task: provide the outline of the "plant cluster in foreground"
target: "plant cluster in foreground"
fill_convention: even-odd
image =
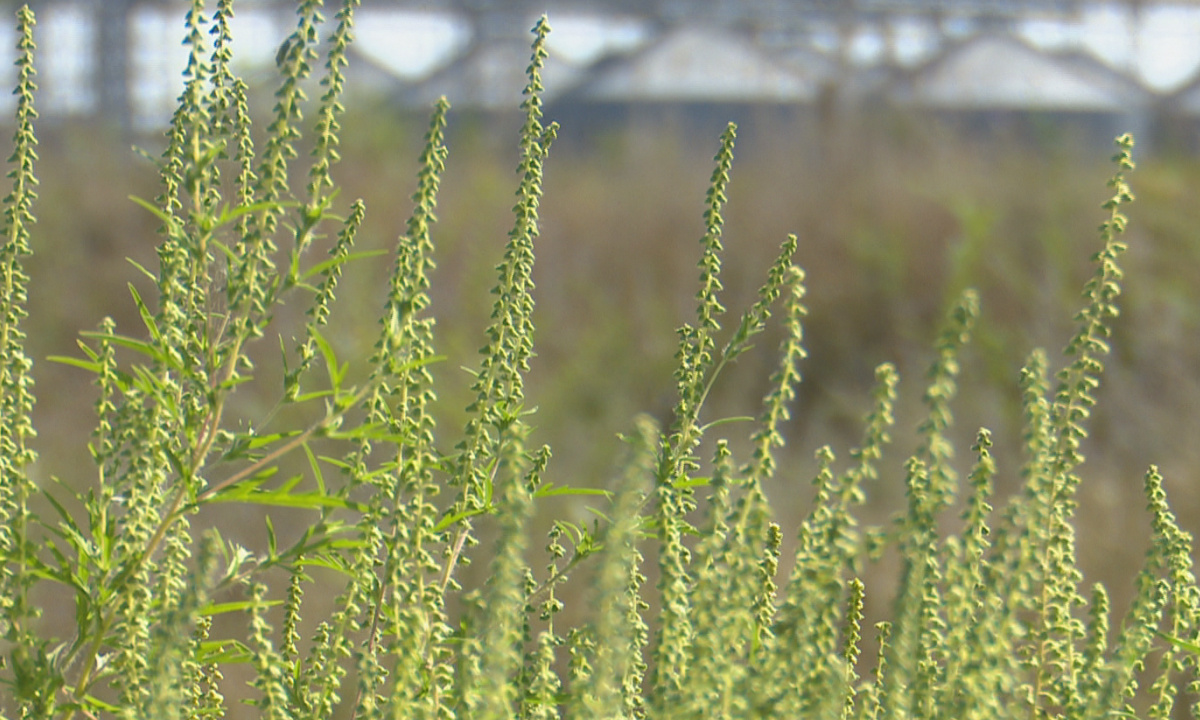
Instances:
[[[993,511],[991,434],[979,430],[966,477],[959,479],[947,435],[958,385],[958,356],[979,315],[977,296],[967,290],[947,314],[929,374],[919,445],[904,464],[908,506],[884,527],[860,528],[854,514],[889,445],[898,377],[892,365],[881,365],[861,444],[840,469],[830,447],[819,450],[814,503],[781,574],[783,537],[763,492],[800,375],[804,285],[792,236],[785,240],[752,306],[730,322],[720,301],[723,216],[736,128],[722,134],[705,203],[695,321],[678,329],[677,400],[669,427],[637,418],[611,491],[553,484],[550,449],[531,447],[524,387],[534,345],[532,272],[544,164],[557,127],[542,124],[541,79],[549,24],[537,22],[526,91],[514,214],[463,428],[437,428],[431,364],[439,360],[430,303],[436,197],[447,153],[443,138],[448,103],[436,104],[420,159],[411,217],[398,238],[373,355],[344,362],[324,335],[344,264],[366,256],[354,244],[367,208],[361,200],[341,209],[331,171],[338,158],[339,116],[355,0],[342,2],[327,42],[318,44],[322,2],[299,1],[297,26],[277,55],[281,81],[264,142],[252,136],[246,84],[230,71],[232,0],[220,0],[211,18],[196,0],[187,14],[189,65],[160,166],[161,195],[140,203],[161,221],[154,301],[132,294],[145,327],[120,332],[109,319],[79,342],[83,357],[56,358],[95,375],[97,424],[89,449],[97,474],[84,491],[34,481],[33,376],[22,333],[35,190],[33,14],[20,10],[17,125],[0,266],[0,620],[4,643],[0,713],[5,717],[213,718],[236,714],[226,673],[244,665],[255,715],[265,718],[453,718],[649,717],[1034,718],[1168,717],[1184,680],[1194,684],[1200,598],[1190,559],[1191,537],[1176,524],[1154,467],[1144,478],[1154,535],[1129,611],[1114,630],[1103,587],[1081,588],[1072,523],[1085,429],[1117,311],[1132,138],[1118,137],[1113,193],[1065,367],[1052,376],[1045,353],[1034,350],[1022,371],[1024,491]],[[775,311],[787,333],[750,439],[750,457],[737,459],[703,409],[717,377],[764,329]],[[306,306],[298,339],[283,342],[279,408],[307,422],[288,427],[277,417],[235,417],[230,398],[255,376],[249,349],[267,333],[280,305]],[[528,524],[540,498],[568,493],[601,495],[592,528],[558,521],[533,567]],[[864,566],[887,550],[899,556],[902,570],[891,616],[864,640]],[[194,531],[224,504],[263,507],[270,542],[255,554],[210,530]],[[325,54],[306,182],[294,188],[307,80]],[[560,621],[563,585],[589,581],[590,617],[574,627]],[[67,631],[38,622],[47,592],[74,599],[74,626]],[[337,602],[316,623],[304,599],[317,577],[339,580]],[[277,538],[268,509],[306,509],[312,521],[298,537]],[[455,571],[472,560],[490,564],[481,587],[461,587]],[[963,507],[960,532],[943,536],[938,523],[951,507]],[[644,550],[656,557],[657,586],[646,588]],[[277,479],[293,455],[306,461],[303,472]],[[221,632],[229,616],[242,618],[241,632]],[[698,457],[704,440],[714,440],[711,459]],[[325,259],[309,257],[318,241],[329,249]],[[495,541],[480,549],[484,524]]]

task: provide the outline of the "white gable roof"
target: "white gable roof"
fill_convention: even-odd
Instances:
[[[815,79],[793,71],[773,61],[749,43],[733,35],[700,28],[682,28],[649,43],[643,51],[621,60],[606,70],[580,94],[591,99],[688,101],[787,100],[809,100],[815,96],[818,88]]]
[[[951,48],[911,76],[910,85],[903,94],[919,104],[961,108],[1003,108],[1120,111],[1142,101],[1144,92],[1139,92],[1136,84],[1100,64],[1078,55],[1053,55],[1038,51],[1015,39],[999,36],[981,35]]]

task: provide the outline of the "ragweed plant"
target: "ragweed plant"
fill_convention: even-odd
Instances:
[[[542,123],[541,81],[549,24],[537,22],[525,93],[513,225],[496,271],[495,297],[461,432],[435,423],[438,392],[429,366],[440,360],[431,303],[438,189],[447,160],[445,99],[435,105],[419,159],[412,211],[392,250],[392,270],[370,356],[343,360],[327,336],[344,266],[377,253],[356,248],[367,202],[341,203],[334,175],[356,0],[342,1],[327,41],[319,42],[323,2],[304,0],[276,59],[281,79],[265,140],[253,139],[247,85],[231,71],[231,0],[220,0],[211,17],[199,0],[186,13],[186,80],[159,159],[160,195],[136,202],[160,220],[154,299],[130,290],[143,327],[121,330],[108,318],[81,339],[79,357],[54,357],[95,377],[94,479],[34,480],[33,367],[21,330],[30,282],[21,263],[35,248],[34,16],[20,10],[16,129],[0,259],[0,628],[3,639],[1,717],[213,718],[238,715],[230,671],[249,676],[249,712],[263,718],[808,718],[1037,718],[1170,717],[1184,681],[1195,699],[1200,597],[1190,558],[1192,537],[1177,525],[1155,467],[1144,476],[1153,537],[1129,612],[1114,626],[1105,588],[1081,589],[1073,522],[1083,442],[1118,306],[1132,138],[1121,136],[1096,266],[1053,394],[1047,354],[1032,351],[1018,385],[1025,412],[1023,490],[994,513],[992,433],[979,429],[962,484],[950,435],[961,353],[982,313],[970,289],[952,305],[934,347],[917,447],[901,464],[907,507],[885,526],[860,528],[855,509],[887,473],[899,376],[893,364],[880,365],[861,443],[842,467],[832,446],[817,450],[812,509],[798,526],[794,556],[783,559],[783,519],[773,518],[765,488],[782,470],[776,460],[801,375],[805,288],[796,237],[786,237],[752,305],[726,330],[721,281],[723,220],[737,128],[722,134],[704,207],[695,320],[678,330],[676,402],[669,426],[637,417],[613,480],[556,485],[549,447],[533,447],[524,387],[534,351],[533,277],[544,164],[558,127]],[[766,328],[778,312],[784,339],[742,463],[705,402],[724,372]],[[298,338],[281,342],[277,407],[258,417],[236,408],[235,393],[260,379],[250,355],[285,306],[303,306]],[[539,562],[528,529],[542,497],[569,493],[594,495],[595,525],[555,521]],[[252,551],[197,525],[230,504],[262,510],[267,547]],[[890,549],[902,566],[891,619],[865,630],[872,561]],[[305,183],[292,187],[310,104],[303,89],[324,56]],[[66,593],[75,602],[74,627],[40,622],[44,592]],[[290,543],[280,542],[271,519],[275,506],[307,511],[311,522]],[[319,575],[340,580],[325,616],[309,601]],[[591,617],[571,627],[561,618],[565,602],[580,602],[579,584],[590,598]],[[482,585],[464,588],[460,567],[475,560],[490,566]],[[940,520],[961,507],[961,529],[946,536]],[[658,584],[648,589],[649,556],[655,558]],[[481,549],[481,525],[495,540]]]

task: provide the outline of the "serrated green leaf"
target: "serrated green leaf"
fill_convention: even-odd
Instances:
[[[551,483],[543,483],[534,493],[534,497],[540,498],[547,497],[578,495],[588,495],[592,496],[599,495],[611,497],[613,493],[607,490],[596,488],[577,488],[568,486],[556,487]]]
[[[283,487],[272,490],[264,490],[258,489],[264,479],[252,480],[244,480],[203,500],[202,504],[235,502],[266,506],[316,510],[324,508],[338,508],[360,510],[360,505],[345,499],[315,491],[292,493],[291,490],[303,477],[297,476],[290,479]]]
[[[1155,629],[1153,629],[1154,634],[1171,644],[1179,648],[1192,653],[1196,655],[1200,655],[1200,644],[1189,642],[1172,636]]]
[[[128,283],[127,286],[129,290],[145,326],[153,339],[160,344],[162,340],[161,333],[158,328],[155,319],[136,288],[132,283]]]
[[[270,515],[266,514],[264,518],[268,536],[268,557],[273,559],[277,557],[277,542],[275,530]]]
[[[280,209],[297,203],[289,203],[265,201],[240,206],[230,211],[227,203],[222,209],[222,212],[217,221],[217,227],[224,225],[237,219],[246,214],[272,209]]]
[[[150,271],[132,258],[126,257],[125,260],[152,281],[157,282],[158,278]]]
[[[354,260],[366,259],[388,254],[389,250],[377,250],[363,251],[329,259],[315,265],[307,271],[301,276],[301,280],[306,280],[309,278],[324,272],[331,268],[345,263]]]
[[[247,601],[237,601],[222,603],[211,603],[199,610],[199,614],[203,616],[212,616],[234,612],[249,610],[255,607],[267,608],[279,606],[283,604],[283,600],[265,600],[257,602],[252,600]]]
[[[88,361],[68,356],[54,355],[45,357],[47,361],[75,367],[94,373],[99,373],[102,366],[99,362]]]
[[[150,343],[127,336],[96,331],[82,331],[81,336],[93,339],[106,341],[127,348],[156,360],[161,360],[162,356],[156,347]]]
[[[724,425],[742,422],[754,422],[756,418],[749,416],[730,416],[732,417],[720,418],[700,427],[699,432],[706,433],[711,429]]]
[[[323,472],[317,457],[311,448],[310,444],[306,442],[302,446],[307,458],[318,488],[318,493],[325,496],[327,493]]]
[[[237,664],[250,662],[253,658],[253,654],[247,645],[235,639],[227,639],[225,640],[211,640],[201,642],[196,660],[203,664]]]
[[[331,390],[321,390],[298,395],[293,401],[294,404],[298,404],[309,401],[333,396],[335,391]]]
[[[165,224],[172,227],[178,224],[178,219],[168,214],[152,203],[134,195],[129,195],[128,199],[152,213],[156,217]]]

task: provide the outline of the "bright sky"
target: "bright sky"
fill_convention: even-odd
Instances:
[[[1083,49],[1115,68],[1133,75],[1153,90],[1170,92],[1190,80],[1200,67],[1200,7],[1175,3],[1147,4],[1137,15],[1128,5],[1112,3],[1099,5],[1085,11],[1081,22],[1071,24],[1046,21],[1031,21],[1024,23],[1022,36],[1037,46],[1049,49]]]
[[[356,40],[359,50],[402,77],[419,77],[451,58],[470,40],[470,28],[448,14],[430,12],[400,12],[365,9],[359,12],[356,27]],[[636,48],[648,39],[648,29],[645,23],[634,18],[609,18],[598,16],[563,15],[551,19],[552,31],[548,42],[553,57],[575,64],[585,65],[607,54],[626,52]]]
[[[1155,91],[1171,92],[1192,78],[1200,67],[1200,6],[1176,2],[1146,3],[1136,15],[1127,3],[1092,3],[1077,21],[1031,20],[1021,24],[1019,32],[1030,44],[1049,50],[1075,50],[1090,53],[1119,71],[1129,73]],[[469,39],[469,29],[443,14],[374,12],[368,22],[363,10],[357,32],[360,49],[404,77],[418,77],[455,54]],[[551,46],[554,56],[576,64],[587,64],[604,55],[632,50],[649,39],[649,27],[633,18],[615,19],[568,15],[551,18]],[[918,19],[900,19],[891,27],[897,62],[908,66],[927,59],[936,49],[938,29]],[[886,60],[883,27],[865,27],[851,37],[849,54],[856,63],[867,65]],[[952,20],[943,30],[950,36],[962,36],[972,32],[970,21]],[[825,33],[828,50],[836,43],[836,32]]]
[[[1030,20],[1020,24],[1018,32],[1030,44],[1048,50],[1086,52],[1159,92],[1171,93],[1196,77],[1200,65],[1200,6],[1176,2],[1146,2],[1137,14],[1124,2],[1093,2],[1076,21]],[[358,50],[400,77],[418,79],[455,57],[470,40],[470,28],[447,13],[390,11],[366,8],[358,12],[356,31]],[[81,111],[94,104],[95,83],[91,80],[90,54],[94,44],[94,24],[89,7],[81,3],[47,7],[39,17],[38,46],[57,50],[42,54],[39,63],[48,110]],[[178,93],[179,75],[186,55],[180,45],[181,20],[176,9],[142,5],[133,20],[134,66],[141,80],[134,89],[135,101],[144,107],[170,107]],[[609,55],[629,52],[652,40],[650,26],[639,19],[559,13],[551,16],[550,48],[555,59],[581,67]],[[934,55],[939,36],[967,36],[974,30],[969,19],[952,20],[940,30],[925,20],[899,19],[889,28],[865,25],[852,35],[847,50],[852,61],[863,66],[889,61],[912,67]],[[247,3],[234,18],[234,49],[239,71],[251,75],[268,70],[278,44],[291,29],[291,15],[270,14]],[[815,43],[834,51],[839,38],[835,27],[816,32]],[[0,43],[12,48],[12,22],[0,24]],[[0,79],[7,86],[16,80],[11,67],[5,64]],[[885,30],[890,30],[893,57],[889,58]]]

